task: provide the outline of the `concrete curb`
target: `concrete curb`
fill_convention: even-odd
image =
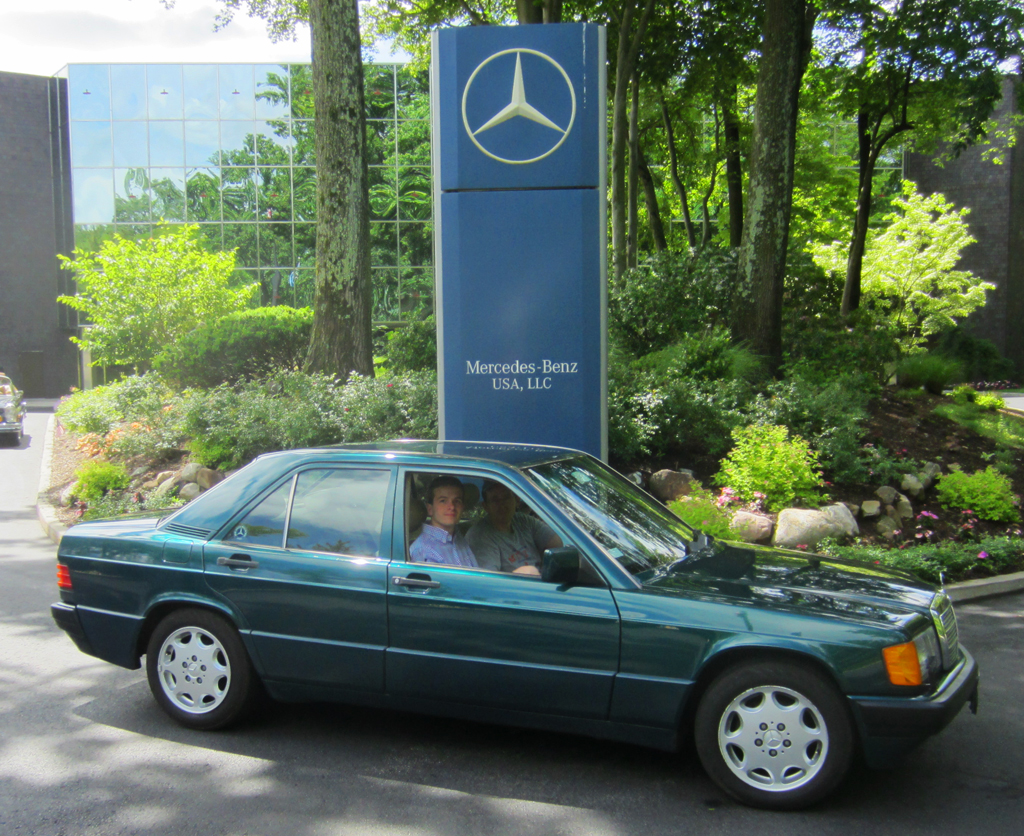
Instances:
[[[61,538],[67,527],[58,520],[54,508],[45,495],[49,491],[50,484],[53,450],[53,438],[57,415],[52,415],[48,421],[44,443],[40,480],[37,499],[37,516],[46,534],[55,544],[59,544]],[[1017,592],[1024,589],[1024,571],[990,578],[973,580],[950,585],[945,588],[952,601],[961,602]]]
[[[53,452],[54,448],[53,440],[57,418],[55,414],[49,417],[45,434],[36,505],[37,517],[46,534],[55,544],[59,544],[61,538],[67,527],[60,522],[52,505],[46,495],[50,488]]]

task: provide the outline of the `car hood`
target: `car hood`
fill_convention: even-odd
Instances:
[[[910,574],[878,565],[762,546],[714,541],[709,546],[666,568],[640,578],[645,588],[662,593],[731,599],[736,604],[753,603],[797,610],[881,616],[896,609],[927,613],[935,592],[933,587]]]

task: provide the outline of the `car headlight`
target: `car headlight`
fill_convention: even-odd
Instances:
[[[912,641],[883,648],[883,657],[891,684],[905,686],[918,686],[931,682],[936,674],[941,670],[941,656],[938,638],[934,629],[929,627]]]
[[[16,419],[16,412],[14,406],[5,406],[3,409],[3,418],[5,422],[14,422]]]

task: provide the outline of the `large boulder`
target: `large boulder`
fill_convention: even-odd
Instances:
[[[761,541],[768,541],[773,531],[773,524],[771,519],[764,515],[756,514],[745,511],[738,511],[733,517],[730,523],[730,530],[742,541],[753,543]]]
[[[825,537],[840,537],[859,533],[859,529],[853,516],[845,505],[837,504],[818,510],[792,508],[783,510],[778,517],[772,542],[776,546],[786,548],[794,548],[798,546],[814,547]]]
[[[198,470],[195,477],[195,482],[204,490],[208,489],[219,482],[224,480],[225,476],[218,471],[205,467]]]
[[[197,475],[203,468],[203,466],[197,462],[190,462],[182,468],[179,479],[184,483],[192,483],[197,482]]]
[[[694,474],[688,470],[673,471],[665,469],[655,473],[651,476],[649,484],[650,492],[662,502],[668,502],[690,494],[695,481]]]

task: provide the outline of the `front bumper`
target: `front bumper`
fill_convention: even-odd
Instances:
[[[949,672],[932,694],[907,698],[875,697],[850,697],[850,704],[861,734],[865,758],[869,765],[878,768],[894,765],[893,761],[911,750],[928,737],[939,732],[952,721],[966,703],[970,702],[972,711],[976,713],[980,675],[978,666],[972,655],[961,647],[962,659],[959,665]]]

